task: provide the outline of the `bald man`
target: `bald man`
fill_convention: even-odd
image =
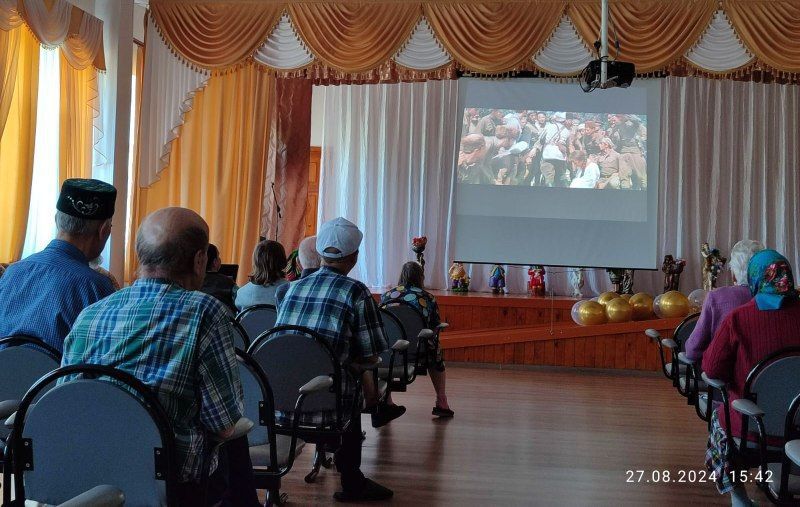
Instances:
[[[79,315],[65,341],[62,366],[84,363],[105,364],[130,373],[154,390],[171,420],[176,439],[180,505],[200,505],[202,490],[199,486],[202,462],[211,450],[208,434],[227,439],[232,433],[236,422],[242,417],[243,399],[234,347],[230,316],[222,303],[213,297],[198,291],[203,285],[207,263],[208,227],[204,220],[191,210],[180,208],[164,208],[146,217],[139,229],[136,240],[136,253],[140,266],[140,278],[132,285],[87,308]],[[226,498],[235,505],[258,505],[246,437],[229,441],[225,447],[224,466],[217,467],[217,456],[212,456],[209,498],[214,501]]]

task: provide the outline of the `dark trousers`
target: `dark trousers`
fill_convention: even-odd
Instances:
[[[343,491],[348,492],[355,492],[360,491],[363,486],[364,476],[360,469],[361,460],[362,442],[361,418],[360,414],[354,416],[346,432],[343,434],[341,447],[335,452],[334,458],[337,470],[340,474],[341,483]]]
[[[221,502],[224,507],[252,507],[259,506],[251,462],[247,437],[245,436],[225,443],[220,449],[218,465],[216,469],[209,477],[208,489],[205,504],[209,506]],[[204,493],[202,486],[197,482],[178,483],[176,498],[180,507],[191,507],[202,506]]]

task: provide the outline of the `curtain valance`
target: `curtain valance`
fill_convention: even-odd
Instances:
[[[378,80],[391,78],[409,80],[451,77],[457,69],[479,74],[493,75],[530,70],[558,76],[576,76],[593,54],[589,51],[599,35],[600,9],[598,0],[537,0],[497,2],[437,0],[425,2],[402,2],[397,0],[280,2],[248,0],[221,1],[151,0],[150,7],[157,29],[168,46],[185,63],[202,72],[220,72],[253,61],[282,76],[304,76],[316,79]],[[609,37],[620,39],[619,59],[635,63],[639,73],[668,72],[674,68],[693,69],[705,75],[739,76],[744,69],[766,70],[795,81],[800,73],[800,5],[794,0],[611,0],[610,7],[612,23]],[[716,58],[724,59],[732,67],[720,68]]]
[[[60,47],[65,58],[70,65],[79,71],[92,65],[99,70],[105,70],[105,64],[103,44],[103,22],[97,18],[74,6],[65,0],[0,0],[0,30],[9,31],[23,24],[27,26],[40,43],[46,46]]]

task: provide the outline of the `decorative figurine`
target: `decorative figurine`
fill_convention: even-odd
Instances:
[[[546,272],[544,266],[540,265],[532,265],[528,271],[529,276],[528,289],[529,294],[535,296],[545,296],[546,291],[545,280],[545,276]]]
[[[626,294],[633,295],[634,293],[633,289],[634,277],[635,269],[625,269],[624,272],[622,284],[622,290],[621,294]]]
[[[454,262],[451,266],[448,271],[451,282],[451,290],[454,292],[468,292],[469,288],[470,279],[467,275],[462,263],[458,262]]]
[[[716,286],[718,277],[727,262],[727,258],[723,257],[717,248],[710,248],[708,242],[701,244],[701,254],[703,258],[702,275],[702,288],[707,291],[713,290]]]
[[[413,237],[412,240],[411,247],[413,252],[416,253],[417,261],[422,267],[424,272],[425,263],[424,256],[424,252],[427,242],[427,236],[422,236],[420,237]]]
[[[622,285],[624,278],[624,274],[625,270],[621,268],[608,268],[606,270],[609,276],[610,281],[613,287],[613,291],[618,294],[622,294]]]
[[[580,299],[583,297],[582,292],[582,288],[584,285],[584,268],[570,268],[568,273],[568,277],[569,283],[572,288],[572,294],[573,298]]]
[[[285,279],[290,282],[299,279],[303,268],[300,267],[298,255],[298,250],[293,250],[287,259],[287,265],[285,269],[284,268]]]
[[[662,267],[662,271],[665,275],[664,289],[664,293],[671,291],[678,291],[680,275],[685,267],[686,261],[683,259],[676,259],[671,255],[667,255],[665,255],[664,261]]]
[[[505,282],[505,269],[498,264],[494,264],[491,269],[489,285],[491,287],[494,294],[504,294]]]

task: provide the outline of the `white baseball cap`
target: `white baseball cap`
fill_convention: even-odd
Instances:
[[[346,257],[357,251],[363,238],[363,234],[356,225],[342,217],[339,217],[323,223],[318,230],[316,238],[316,249],[319,254],[324,257],[337,259]],[[337,252],[326,251],[326,249],[336,249]]]

